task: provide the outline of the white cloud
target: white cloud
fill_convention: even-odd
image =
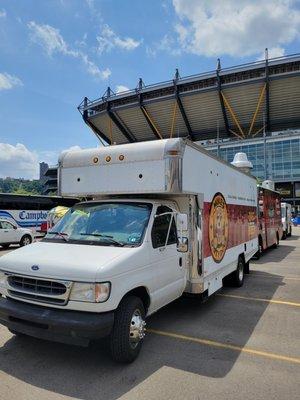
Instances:
[[[15,146],[10,144],[4,143],[0,143],[0,177],[4,178],[9,177],[22,178],[33,179],[38,177],[38,158],[36,153],[29,150],[22,143],[17,143]]]
[[[194,0],[173,0],[173,4],[180,21],[175,28],[178,35],[178,39],[184,51],[198,55],[213,56],[225,54],[233,56],[244,56],[258,54],[266,47],[283,50],[283,46],[299,38],[300,22],[300,11],[297,7],[297,0],[251,0],[229,0],[225,1],[213,0],[200,1]]]
[[[75,145],[73,146],[72,146],[64,150],[65,151],[77,151],[82,149],[79,145]]]
[[[108,78],[111,74],[111,71],[107,68],[102,70],[92,61],[91,61],[87,55],[81,51],[71,49],[65,41],[61,35],[59,30],[51,26],[46,24],[40,25],[33,21],[28,23],[28,27],[31,32],[31,40],[41,46],[46,52],[49,57],[56,53],[60,53],[64,55],[80,59],[84,64],[88,73],[94,76],[104,80]]]
[[[268,49],[268,59],[275,58],[281,57],[285,55],[285,49],[281,47],[275,47]],[[263,60],[265,60],[265,52],[262,52],[260,56],[257,59],[258,61]]]
[[[182,51],[181,50],[179,46],[178,48],[177,42],[173,37],[168,34],[167,34],[162,37],[160,41],[153,43],[153,45],[149,46],[146,47],[146,51],[147,55],[151,57],[155,57],[156,56],[158,52],[166,52],[174,56],[180,55]]]
[[[23,86],[23,84],[21,80],[15,76],[5,73],[0,73],[0,91],[3,90],[7,90],[11,89],[16,86]]]
[[[102,29],[101,34],[97,36],[98,46],[98,52],[101,54],[110,51],[114,48],[118,48],[123,50],[130,51],[136,49],[141,44],[142,40],[136,40],[130,37],[126,37],[122,38],[117,35],[108,25],[104,25]]]
[[[51,150],[37,151],[28,149],[24,144],[18,143],[14,145],[6,143],[0,143],[0,177],[3,178],[7,177],[31,179],[39,179],[39,162],[43,161],[51,165],[57,165],[59,155],[62,150]],[[75,145],[63,151],[71,151],[80,150],[81,146]]]
[[[88,34],[86,33],[85,32],[81,40],[78,40],[75,42],[76,46],[81,47],[85,47],[87,46],[87,42]]]
[[[130,90],[127,86],[123,85],[116,85],[116,93],[124,92]]]
[[[5,18],[7,16],[6,11],[7,10],[3,9],[1,10],[0,11],[0,18]]]
[[[37,153],[39,162],[43,162],[42,161],[50,165],[56,165],[58,162],[59,155],[64,152],[69,151],[74,151],[81,150],[81,147],[77,145],[75,145],[63,150],[46,150],[38,151]]]
[[[63,38],[58,29],[46,24],[40,25],[33,21],[28,22],[28,27],[31,32],[31,39],[36,43],[42,46],[49,56],[56,52],[61,53],[72,56],[73,52],[69,50],[67,45]]]

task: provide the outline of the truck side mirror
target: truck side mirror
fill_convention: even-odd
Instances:
[[[177,247],[177,251],[180,252],[184,253],[188,251],[188,238],[186,237],[180,237],[178,238]]]

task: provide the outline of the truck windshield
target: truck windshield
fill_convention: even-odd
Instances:
[[[46,241],[62,241],[70,243],[75,243],[118,246],[136,246],[141,245],[149,219],[152,208],[152,204],[144,203],[106,202],[101,203],[84,203],[78,204],[68,211],[65,215],[47,234],[44,239]]]

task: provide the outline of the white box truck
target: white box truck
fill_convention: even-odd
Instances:
[[[11,331],[50,340],[85,345],[92,339],[109,336],[112,356],[119,362],[131,362],[137,357],[145,336],[145,318],[187,292],[205,298],[218,291],[226,280],[236,286],[241,286],[251,258],[258,251],[257,228],[257,195],[256,180],[251,176],[220,160],[192,142],[178,138],[119,145],[63,153],[59,161],[59,179],[60,195],[93,198],[93,201],[85,201],[75,205],[41,241],[17,250],[0,258],[0,322]]]
[[[282,238],[284,241],[287,237],[292,235],[292,220],[291,222],[292,216],[292,208],[291,204],[285,202],[281,202],[281,217],[283,233]]]

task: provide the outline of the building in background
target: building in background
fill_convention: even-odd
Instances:
[[[289,202],[298,210],[300,203],[300,130],[288,130],[279,132],[271,132],[268,136],[243,140],[212,140],[200,142],[207,149],[230,163],[237,152],[245,152],[253,165],[252,173],[260,180],[270,179],[275,182],[275,189],[281,193],[283,200]]]
[[[40,181],[43,185],[43,189],[42,194],[46,195],[53,194],[57,194],[57,166],[50,166],[46,163],[41,161],[40,166]]]
[[[300,58],[299,54],[269,59],[267,49],[264,60],[222,69],[219,59],[216,70],[182,78],[177,70],[171,81],[147,85],[140,79],[136,88],[122,93],[114,93],[109,87],[101,98],[92,101],[85,97],[78,108],[85,122],[102,142],[117,144],[174,137],[186,137],[195,142],[203,144],[207,148],[231,163],[235,152],[245,151],[254,166],[253,173],[260,179],[274,179],[277,190],[281,192],[284,199],[292,204],[295,211],[300,211]]]

